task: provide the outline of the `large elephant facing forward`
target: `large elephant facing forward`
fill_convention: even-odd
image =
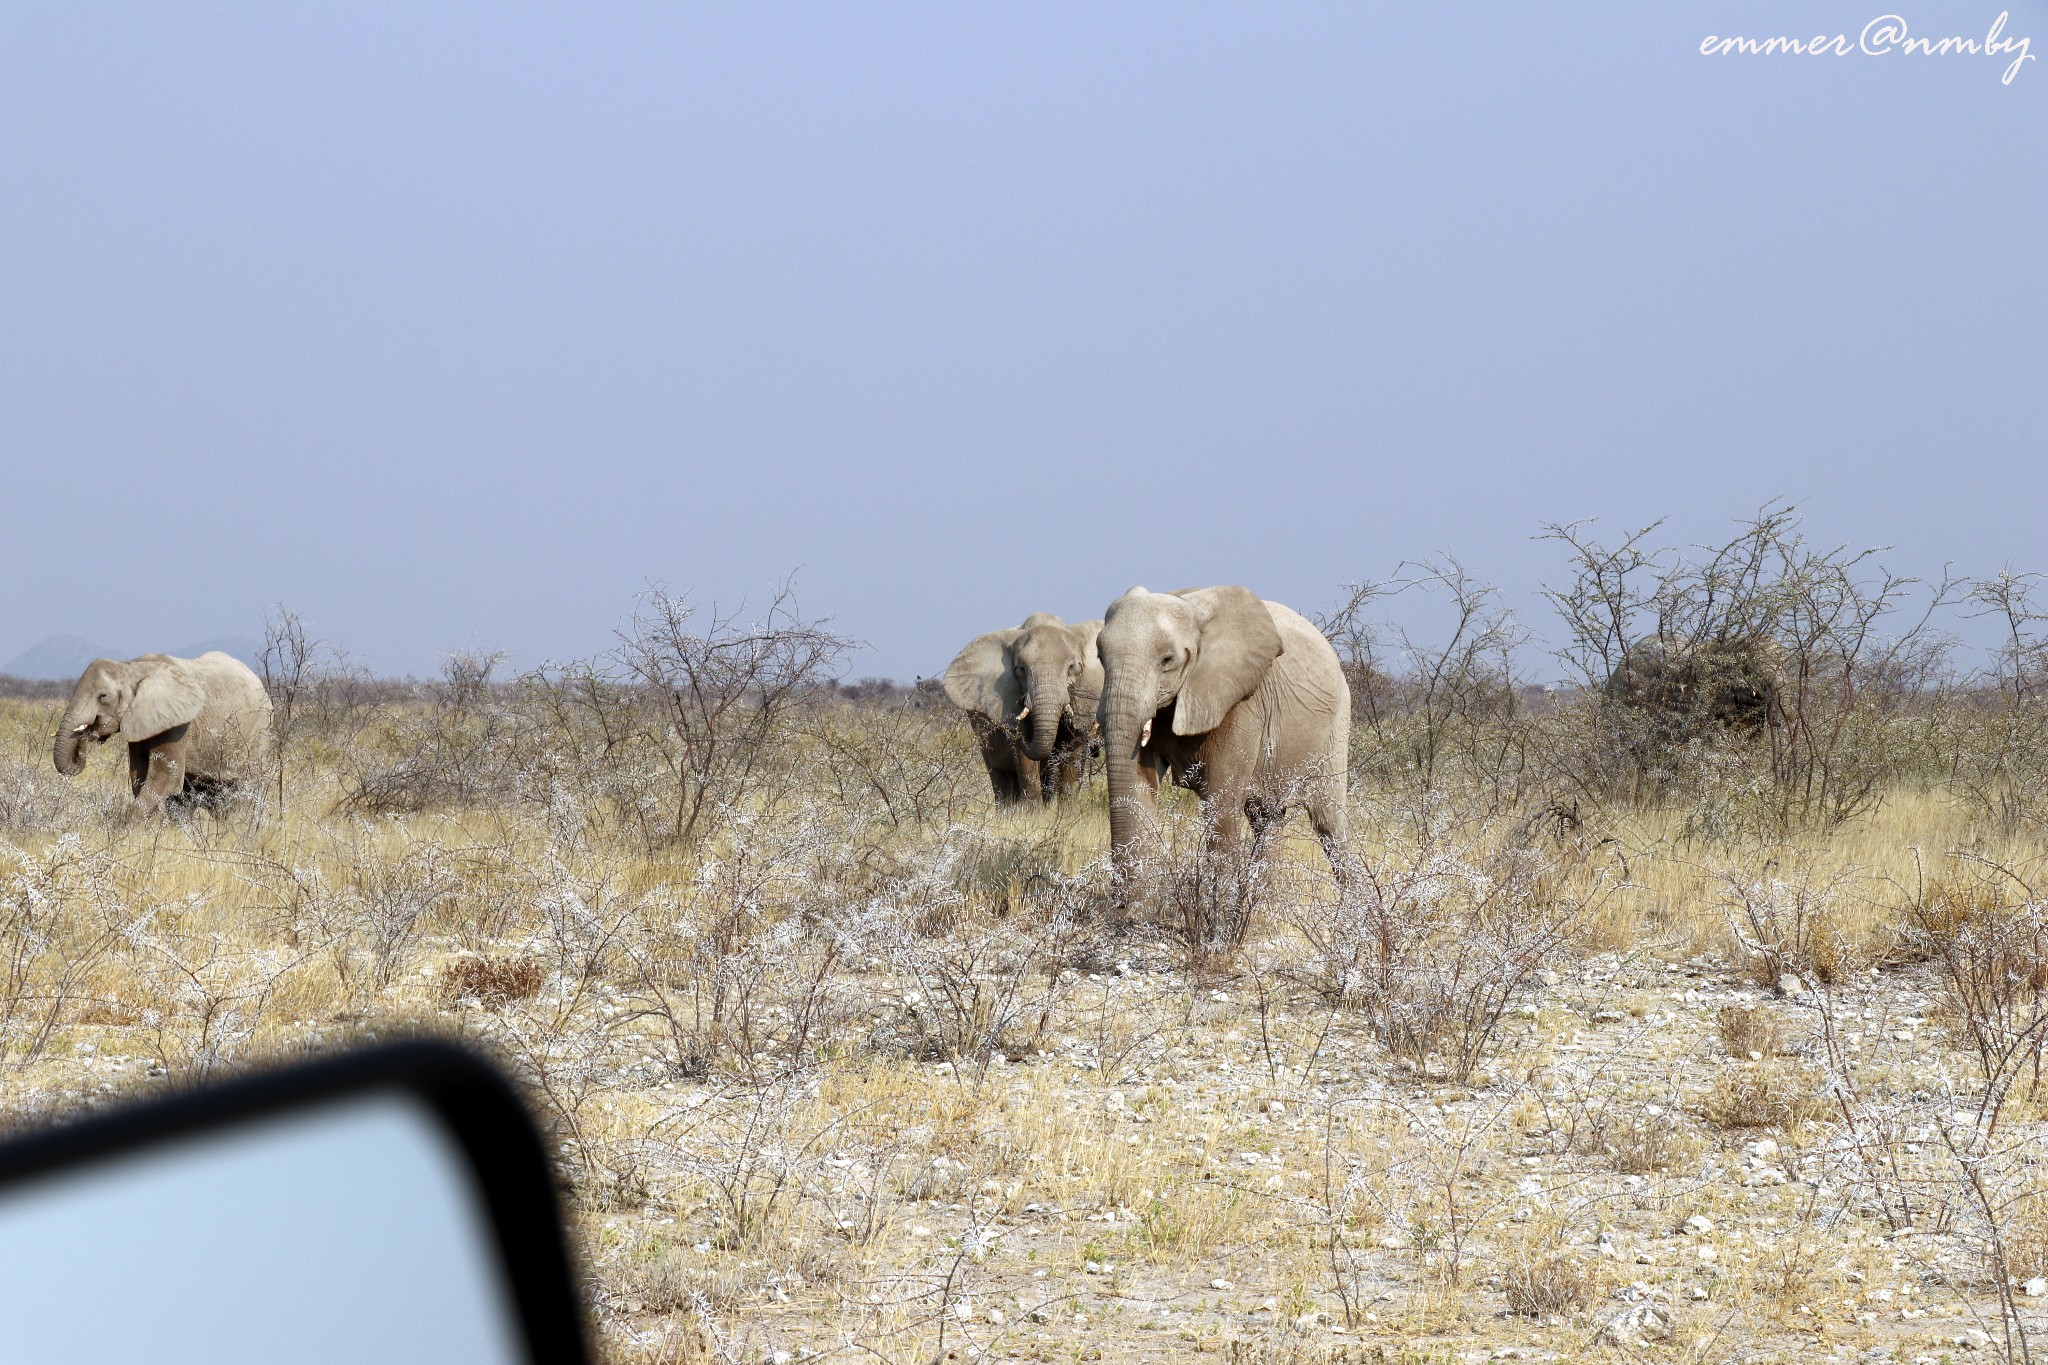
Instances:
[[[272,705],[263,684],[245,664],[217,650],[191,660],[153,653],[126,661],[94,660],[78,681],[55,737],[53,756],[58,773],[71,777],[83,769],[82,746],[88,739],[101,744],[117,735],[127,742],[133,810],[147,814],[168,799],[214,797],[261,774],[270,754]]]
[[[942,682],[948,699],[968,714],[977,736],[998,804],[1053,800],[1060,791],[1076,788],[1094,732],[1103,672],[1094,647],[1101,620],[1068,624],[1056,615],[1037,613],[1016,628],[985,633],[968,644],[947,669]]]
[[[1284,605],[1261,600],[1242,586],[1219,586],[1162,594],[1135,587],[1110,606],[1097,644],[1105,672],[1101,719],[1110,798],[1112,853],[1119,872],[1128,872],[1155,834],[1158,781],[1164,773],[1198,794],[1218,845],[1235,846],[1249,818],[1256,835],[1278,821],[1290,805],[1302,804],[1340,877],[1344,866],[1350,696],[1339,658],[1315,626]]]

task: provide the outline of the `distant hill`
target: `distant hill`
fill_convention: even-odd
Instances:
[[[56,635],[45,639],[0,667],[0,672],[20,678],[34,680],[73,680],[95,659],[107,656],[107,652],[93,642],[75,635]]]
[[[47,638],[0,666],[0,673],[23,679],[72,681],[96,658],[130,658],[143,651],[108,648],[76,635],[55,635]],[[249,636],[225,636],[210,638],[174,647],[165,652],[184,657],[192,657],[215,650],[228,653],[255,668],[262,648],[261,641]]]

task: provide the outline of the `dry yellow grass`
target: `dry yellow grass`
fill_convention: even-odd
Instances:
[[[1090,889],[1103,837],[1099,792],[1056,812],[986,812],[898,827],[800,783],[691,854],[648,845],[565,798],[534,797],[375,819],[346,814],[336,751],[311,745],[297,753],[285,810],[124,825],[108,761],[71,788],[38,767],[55,708],[0,702],[0,749],[35,818],[0,831],[0,883],[14,969],[0,1027],[0,1102],[14,1125],[269,1056],[414,1028],[457,1034],[493,1050],[523,1077],[558,1149],[607,1350],[618,1360],[929,1359],[942,1352],[1037,1359],[1444,1360],[1514,1346],[1573,1360],[1654,1349],[1790,1359],[1835,1350],[1938,1351],[2001,1320],[1982,1250],[1999,1217],[2017,1278],[2047,1273],[2031,1185],[1980,1217],[1956,1185],[1954,1109],[1974,1104],[1970,1058],[1938,1023],[1938,981],[1901,949],[1910,901],[1963,850],[2020,867],[2042,850],[1983,832],[1936,793],[1899,791],[1862,822],[1782,846],[1703,847],[1681,840],[1677,814],[1649,812],[1561,836],[1475,816],[1426,850],[1382,794],[1360,795],[1359,848],[1381,873],[1422,870],[1397,905],[1485,919],[1565,903],[1583,910],[1510,992],[1471,1075],[1445,1066],[1441,1032],[1404,1051],[1305,935],[1346,912],[1314,841],[1292,832],[1241,951],[1197,974],[1166,929],[1118,922]],[[1501,884],[1510,858],[1535,858],[1522,899],[1485,901]],[[963,788],[980,782],[963,741],[939,733]],[[2034,1118],[2017,1106],[1997,1141],[2031,1139]],[[1779,967],[1805,977],[1800,995],[1776,995]],[[1971,1148],[1985,1170],[2013,1149]]]

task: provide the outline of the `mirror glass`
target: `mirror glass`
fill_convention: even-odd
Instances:
[[[0,1361],[236,1365],[258,1362],[433,1362],[437,1365],[513,1365],[524,1358],[488,1221],[465,1163],[433,1117],[417,1101],[394,1094],[357,1098],[162,1144],[0,1191]]]

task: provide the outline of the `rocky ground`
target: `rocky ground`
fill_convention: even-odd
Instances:
[[[675,1304],[724,1309],[686,1326],[699,1348],[728,1358],[807,1359],[857,1355],[1162,1360],[1209,1352],[1240,1360],[1712,1359],[1942,1359],[1961,1351],[2005,1352],[1999,1304],[1929,1132],[1900,1134],[1901,1180],[1924,1226],[1902,1226],[1850,1152],[1840,1109],[1827,1098],[1820,998],[1808,988],[1783,996],[1709,963],[1605,957],[1556,974],[1514,1015],[1491,1075],[1461,1086],[1392,1066],[1339,1016],[1292,1014],[1244,987],[1196,987],[1148,966],[1086,978],[1102,1000],[1097,1032],[1064,1032],[1046,1051],[971,1077],[942,1065],[888,1080],[889,1099],[923,1118],[886,1151],[821,1127],[802,1175],[848,1215],[768,1256],[726,1246],[716,1206],[592,1220],[610,1330],[649,1349],[675,1336]],[[1964,1082],[1914,972],[1900,970],[1830,991],[1825,1003],[1864,1088],[1902,1086],[1908,1107],[1944,1074]],[[2016,1296],[2031,1332],[2048,1325],[2041,1266],[2024,1264]]]

